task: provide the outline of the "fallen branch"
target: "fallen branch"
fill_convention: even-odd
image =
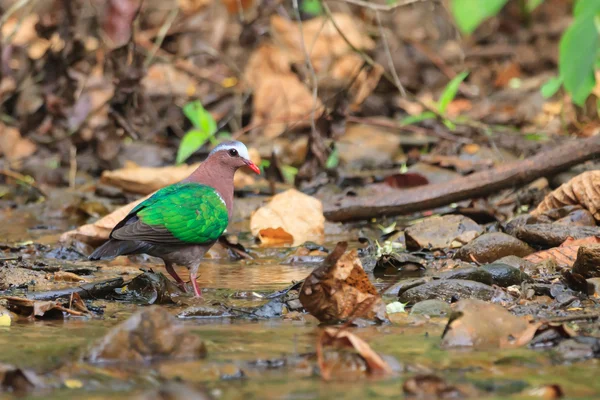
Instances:
[[[346,221],[409,213],[431,209],[471,198],[485,196],[504,189],[517,187],[535,180],[541,177],[548,176],[558,173],[572,166],[600,156],[600,134],[586,139],[580,139],[566,143],[550,150],[541,152],[528,159],[503,165],[494,169],[479,172],[447,182],[419,187],[376,196],[358,197],[341,197],[326,205],[324,212],[326,218],[332,221]]]
[[[117,288],[124,286],[124,281],[122,277],[118,277],[98,282],[94,282],[75,287],[43,292],[34,292],[26,295],[27,299],[38,300],[55,300],[64,297],[69,297],[76,292],[82,299],[89,299],[102,298],[107,294],[112,292]]]

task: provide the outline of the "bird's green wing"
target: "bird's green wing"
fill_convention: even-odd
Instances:
[[[126,218],[117,225],[111,234],[112,238],[123,240],[135,240],[161,244],[200,244],[212,242],[218,239],[227,227],[228,221],[228,212],[225,204],[221,197],[212,187],[195,183],[180,183],[163,188],[134,208]]]

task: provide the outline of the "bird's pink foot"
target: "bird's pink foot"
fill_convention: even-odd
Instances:
[[[202,297],[202,295],[200,290],[198,287],[197,280],[196,282],[197,277],[196,274],[191,274],[190,277],[191,281],[194,291],[195,296],[198,297]]]

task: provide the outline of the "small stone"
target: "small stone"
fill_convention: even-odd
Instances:
[[[600,245],[592,245],[590,246],[584,246],[580,247],[577,254],[577,258],[573,266],[572,272],[577,273],[586,278],[600,277]]]
[[[462,215],[445,215],[426,218],[420,222],[407,228],[405,232],[406,244],[407,248],[415,250],[425,248],[430,250],[441,249],[458,246],[458,247],[470,242],[482,233],[483,229],[474,221]]]
[[[599,294],[600,296],[600,278],[590,278],[586,280],[590,286],[594,288],[594,293],[591,294]]]
[[[600,236],[600,227],[596,227],[559,224],[530,224],[519,227],[515,230],[514,235],[519,239],[527,243],[537,245],[548,247],[553,247],[558,246],[569,238],[577,239],[581,239],[593,236]]]
[[[443,317],[449,315],[451,312],[451,307],[448,303],[438,300],[433,299],[431,300],[426,300],[416,303],[411,309],[410,315],[427,315],[433,317]]]
[[[469,262],[476,261],[480,263],[490,263],[495,261],[500,258],[512,255],[523,257],[533,253],[535,251],[529,245],[509,235],[498,232],[493,233],[488,233],[480,236],[470,243],[457,251],[455,258]]]

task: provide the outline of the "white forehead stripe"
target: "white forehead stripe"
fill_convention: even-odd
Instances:
[[[247,149],[245,145],[238,141],[231,141],[225,142],[220,144],[213,149],[209,154],[210,155],[221,150],[225,150],[236,149],[240,157],[250,160],[250,157]]]

